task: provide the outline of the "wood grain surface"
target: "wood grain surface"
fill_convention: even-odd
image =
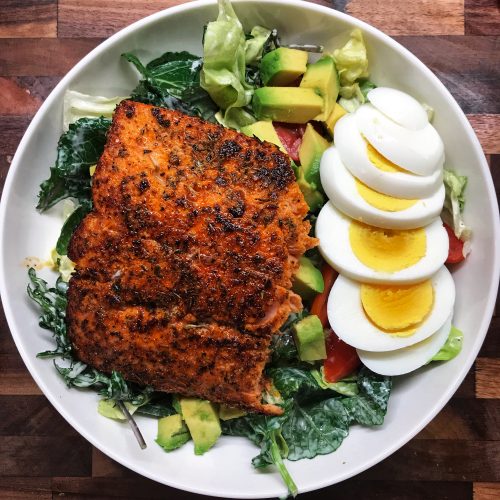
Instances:
[[[453,398],[433,421],[409,443],[383,462],[353,479],[320,491],[302,495],[303,499],[342,499],[347,498],[397,500],[497,500],[500,495],[500,317],[495,315],[486,340],[474,366]],[[28,373],[14,345],[4,315],[0,310],[0,499],[92,498],[97,499],[195,499],[201,497],[171,489],[141,477],[113,461],[94,448],[64,421],[42,394]],[[156,11],[183,2],[176,0],[0,0],[0,190],[19,141],[34,114],[51,90],[70,68],[104,39],[126,25]],[[479,138],[487,155],[498,195],[500,188],[500,9],[496,0],[316,0],[321,4],[346,12],[366,21],[393,36],[428,65],[450,90],[467,115]]]

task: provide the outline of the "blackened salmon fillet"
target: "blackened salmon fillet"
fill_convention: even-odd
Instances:
[[[104,152],[99,161],[92,180],[93,211],[79,225],[70,242],[68,256],[76,263],[76,270],[69,283],[67,319],[68,334],[79,359],[104,372],[119,371],[125,379],[163,391],[198,397],[267,414],[280,414],[279,406],[262,403],[262,392],[268,383],[263,375],[272,337],[291,313],[301,309],[301,299],[291,291],[293,276],[298,267],[298,258],[317,242],[308,235],[311,226],[304,218],[309,210],[296,183],[289,158],[273,145],[179,112],[124,100],[116,109]]]

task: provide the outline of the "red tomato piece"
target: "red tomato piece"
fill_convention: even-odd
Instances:
[[[298,152],[302,141],[302,137],[305,131],[305,125],[299,124],[290,124],[278,122],[273,123],[278,136],[283,144],[289,155],[294,162],[299,162]]]
[[[446,261],[447,264],[455,264],[460,262],[465,259],[463,252],[464,243],[459,239],[455,236],[454,232],[447,224],[443,224],[447,232],[449,240],[449,252],[448,257]]]
[[[310,312],[319,317],[324,328],[328,327],[327,307],[327,303],[329,294],[338,274],[333,268],[326,263],[323,263],[322,272],[324,283],[324,291],[315,297],[312,303]]]
[[[333,383],[338,381],[352,373],[361,363],[355,348],[345,343],[330,329],[326,341],[326,345],[327,357],[324,361],[324,375],[326,382]]]

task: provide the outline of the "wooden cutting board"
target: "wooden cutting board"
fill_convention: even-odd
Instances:
[[[303,499],[327,499],[442,500],[492,500],[500,497],[500,317],[496,314],[476,363],[451,401],[429,425],[409,443],[383,462],[353,479],[317,492],[301,495]],[[96,498],[151,499],[156,498],[197,499],[202,497],[171,489],[141,477],[119,465],[99,452],[69,426],[44,397],[28,373],[15,347],[2,311],[0,315],[0,499]],[[0,0],[0,190],[3,185],[14,152],[31,118],[52,89],[67,71],[102,40],[128,24],[151,13],[183,2],[178,0]],[[490,163],[498,195],[500,184],[500,13],[497,0],[317,0],[316,2],[356,16],[392,35],[431,68],[454,95],[474,127]]]

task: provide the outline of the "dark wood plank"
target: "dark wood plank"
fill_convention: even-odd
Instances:
[[[465,33],[473,35],[500,35],[500,8],[498,0],[465,0]]]
[[[0,436],[0,476],[21,476],[25,475],[30,477],[43,476],[89,476],[91,472],[91,447],[84,438],[77,436],[61,436],[57,438],[42,436]]]
[[[5,77],[14,76],[61,76],[68,72],[75,64],[100,43],[101,39],[88,38],[80,39],[46,39],[26,38],[24,39],[0,39],[0,75]]]
[[[425,429],[418,434],[416,439],[425,439],[432,440],[437,439],[486,441],[493,440],[500,441],[500,400],[492,399],[484,400],[471,399],[453,398]]]
[[[62,437],[72,436],[77,437],[78,433],[67,423],[44,396],[24,396],[0,396],[0,436],[51,436],[55,438],[54,441]]]
[[[473,500],[498,500],[500,497],[500,483],[474,483],[473,488]]]
[[[17,352],[12,354],[0,354],[0,396],[15,395],[40,395],[41,391],[40,390],[27,370],[21,358]]]
[[[13,38],[32,37],[34,32],[39,37],[57,37],[57,0],[2,0],[1,5],[0,28],[0,38]]]
[[[349,0],[346,5],[346,12],[375,26],[390,35],[441,35],[445,34],[454,35],[464,35],[464,17],[463,0],[415,0],[402,4],[400,0],[386,0],[382,2],[375,0]]]
[[[4,477],[0,476],[0,497],[3,500],[22,500],[27,499],[48,500],[52,500],[51,478],[46,478],[42,477],[38,478],[22,477]]]
[[[381,463],[359,475],[359,479],[385,480],[412,481],[462,481],[485,482],[500,482],[500,442],[494,441],[435,440],[413,440]]]
[[[478,358],[476,361],[476,398],[488,398],[500,399],[500,380],[499,376],[500,372],[500,359],[496,358]]]
[[[11,157],[5,159],[10,163],[20,141],[30,121],[30,117],[4,116],[0,116],[0,130],[2,130],[2,139],[0,142],[0,156]]]
[[[459,398],[475,398],[475,371],[473,366],[467,375],[464,380],[455,393],[454,397]]]
[[[463,109],[466,114],[500,114],[499,90],[500,54],[499,45],[500,37],[466,36],[439,36],[435,37],[411,36],[399,36],[395,38],[423,61],[441,80],[450,91]]]

